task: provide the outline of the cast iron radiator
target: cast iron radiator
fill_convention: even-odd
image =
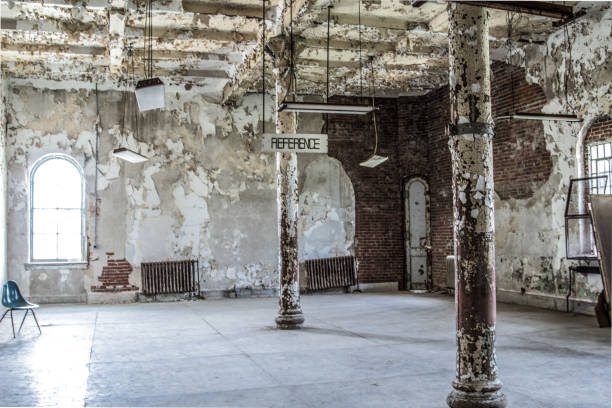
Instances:
[[[332,288],[339,288],[357,285],[357,263],[355,257],[351,256],[344,256],[342,257],[326,258],[310,260],[305,261],[306,288],[310,290],[318,290]]]
[[[198,295],[199,289],[199,264],[198,260],[180,260],[178,261],[170,261],[141,263],[141,273],[143,294],[148,295],[183,293]]]

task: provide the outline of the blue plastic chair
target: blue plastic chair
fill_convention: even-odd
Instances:
[[[19,334],[21,330],[28,313],[31,312],[40,333],[42,334],[40,327],[33,309],[38,308],[39,305],[28,302],[21,294],[17,284],[15,281],[10,280],[2,286],[2,305],[8,308],[0,319],[0,323],[6,315],[6,314],[10,312],[13,335],[14,339],[16,337],[14,327],[13,314],[13,310],[26,310],[26,311],[18,331]]]

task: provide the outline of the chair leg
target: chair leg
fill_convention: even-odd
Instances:
[[[0,322],[4,319],[6,315],[9,311],[11,309],[7,309],[3,315],[1,319],[0,317]]]
[[[26,309],[26,313],[25,313],[19,328],[18,333],[19,334],[21,330],[27,316],[29,309]]]
[[[13,310],[14,309],[10,309],[11,323],[12,325],[13,337],[16,338],[14,327]]]
[[[42,333],[41,329],[37,320],[37,318],[33,309],[31,309],[31,312],[33,316],[39,331],[39,334],[43,334]]]

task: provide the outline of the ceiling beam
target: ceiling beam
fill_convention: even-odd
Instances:
[[[182,3],[184,12],[188,12],[211,15],[216,15],[237,16],[254,18],[258,19],[262,19],[262,7],[260,2],[243,3],[233,2],[206,1],[194,0],[183,0]],[[275,7],[268,5],[266,8],[266,19],[273,19],[275,15],[273,15]]]
[[[152,36],[157,38],[176,39],[181,39],[185,40],[192,39],[205,39],[217,41],[229,41],[237,43],[252,42],[257,41],[257,33],[242,33],[235,31],[219,31],[206,29],[192,28],[160,28],[153,27],[152,32]],[[138,28],[128,27],[126,30],[126,37],[138,38],[143,36],[143,28]]]
[[[2,19],[14,20],[55,21],[59,21],[65,23],[64,29],[68,30],[72,27],[72,31],[87,31],[88,28],[95,25],[100,26],[106,26],[108,23],[107,9],[96,9],[79,6],[42,5],[41,3],[35,3],[13,2],[1,1]]]
[[[554,3],[535,1],[453,1],[457,3],[494,9],[541,16],[559,19],[567,19],[573,17],[573,7]]]
[[[387,29],[394,29],[408,31],[421,31],[425,32],[430,30],[428,22],[424,21],[410,21],[403,17],[397,17],[389,16],[384,18],[376,15],[364,15],[362,12],[361,19],[361,25],[364,27],[371,27]],[[359,19],[356,14],[342,13],[334,13],[332,10],[331,17],[332,25],[353,25],[358,27]],[[321,15],[315,21],[320,24],[327,26],[327,14]]]
[[[276,23],[269,25],[261,24],[260,36],[264,36],[267,40],[274,36],[285,33],[293,22],[294,30],[294,34],[299,34],[298,26],[308,27],[324,7],[326,8],[339,0],[297,0],[293,5],[293,10],[289,10],[284,1],[278,3],[274,14],[277,19]],[[244,58],[242,64],[238,66],[235,73],[224,89],[221,102],[225,103],[230,100],[237,99],[245,93],[253,83],[257,81],[257,77],[261,74],[262,60],[262,45],[260,40],[257,44]]]
[[[237,16],[215,15],[204,15],[196,13],[186,12],[159,11],[152,14],[152,25],[153,29],[179,29],[190,30],[194,29],[224,32],[236,32],[244,34],[256,34],[260,29],[260,20],[252,18]],[[130,14],[127,24],[129,27],[140,28],[144,28],[145,18],[143,14]]]

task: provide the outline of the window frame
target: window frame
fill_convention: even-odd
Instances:
[[[87,264],[86,253],[86,227],[85,223],[86,219],[85,214],[85,176],[82,166],[73,158],[65,154],[55,153],[43,155],[36,161],[29,172],[28,228],[29,232],[28,259],[30,265],[80,265]],[[41,166],[47,162],[55,159],[64,160],[74,166],[80,177],[80,191],[81,195],[80,212],[81,219],[80,250],[80,259],[34,259],[34,192],[35,188],[34,181],[34,177]]]
[[[589,194],[597,195],[610,194],[612,189],[612,154],[608,157],[593,159],[591,152],[594,147],[609,145],[612,153],[612,140],[604,140],[602,141],[594,141],[586,144],[587,155],[587,161],[586,168],[588,177],[595,177],[604,175],[608,177],[606,186],[603,187],[603,192],[598,192],[601,188],[598,186],[589,185]],[[595,161],[596,165],[602,160],[608,160],[608,172],[599,174],[598,169],[595,169],[595,173],[592,172],[592,162]]]

